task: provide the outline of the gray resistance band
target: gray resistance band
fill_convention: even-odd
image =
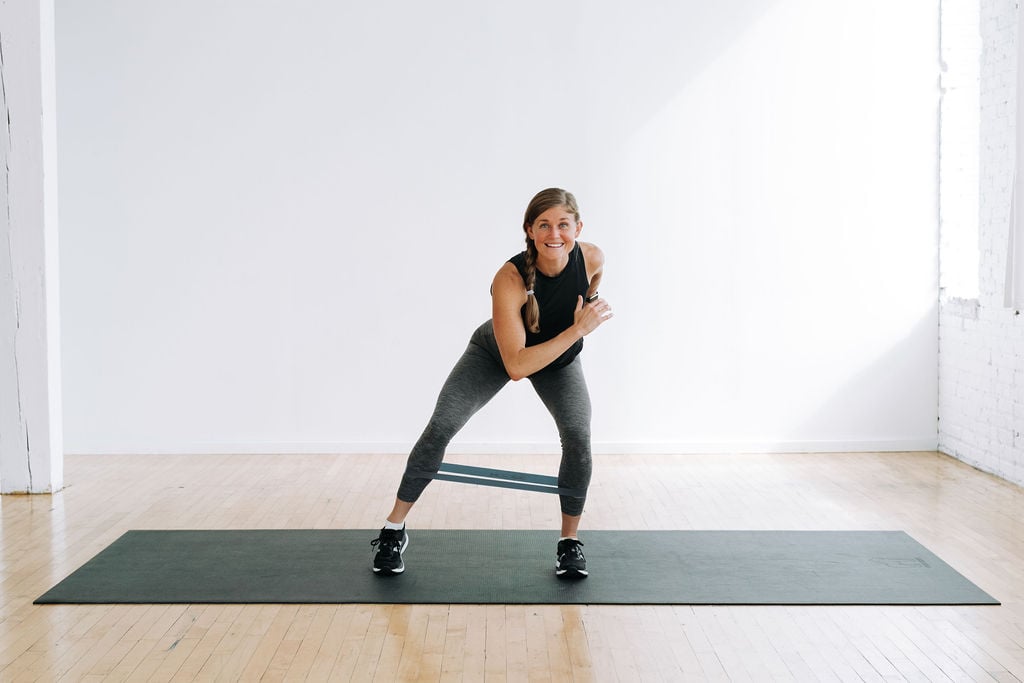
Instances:
[[[442,463],[437,474],[418,470],[409,473],[416,477],[522,490],[557,494],[580,498],[585,496],[585,490],[558,487],[557,477],[479,467]]]

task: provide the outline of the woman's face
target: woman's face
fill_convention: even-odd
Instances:
[[[527,234],[536,246],[539,258],[546,259],[561,259],[567,257],[573,248],[582,228],[582,221],[577,222],[573,213],[563,206],[550,208],[538,216],[531,226],[527,227]]]

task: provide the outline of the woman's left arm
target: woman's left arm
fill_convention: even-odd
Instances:
[[[590,284],[585,297],[588,301],[597,295],[600,283],[602,279],[605,259],[604,253],[600,248],[593,244],[580,242],[581,247],[585,261],[586,269]]]

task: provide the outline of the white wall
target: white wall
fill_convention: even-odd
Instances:
[[[974,6],[976,31],[980,31],[980,68],[976,73],[980,101],[974,102],[979,115],[977,161],[979,210],[973,227],[978,250],[968,254],[977,283],[971,295],[951,290],[941,306],[939,371],[940,381],[939,449],[975,466],[1024,485],[1024,317],[1006,304],[1006,277],[1017,130],[1018,7],[1016,0],[981,0]],[[952,46],[970,36],[944,21],[944,42]],[[943,127],[943,144],[957,144],[961,131]],[[956,187],[951,187],[942,197],[956,193]],[[963,254],[951,254],[944,262]]]
[[[59,278],[57,196],[55,41],[54,2],[45,0],[38,2],[0,3],[0,237],[0,493],[53,493],[63,488]]]
[[[144,452],[405,450],[419,434],[442,381],[476,325],[489,316],[489,281],[503,260],[522,248],[521,213],[535,190],[558,184],[578,194],[588,237],[609,256],[603,293],[616,307],[616,318],[586,340],[585,362],[595,406],[594,440],[597,451],[935,448],[936,437],[938,3],[736,0],[732,2],[386,3],[57,0],[66,440],[68,452]],[[526,382],[512,386],[465,428],[458,449],[552,449],[555,429]]]

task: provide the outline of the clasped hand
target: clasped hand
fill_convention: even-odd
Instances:
[[[584,336],[585,336],[594,330],[604,322],[614,316],[613,315],[610,305],[607,301],[601,298],[589,303],[584,303],[584,298],[579,295],[574,317],[574,323],[581,329]]]

